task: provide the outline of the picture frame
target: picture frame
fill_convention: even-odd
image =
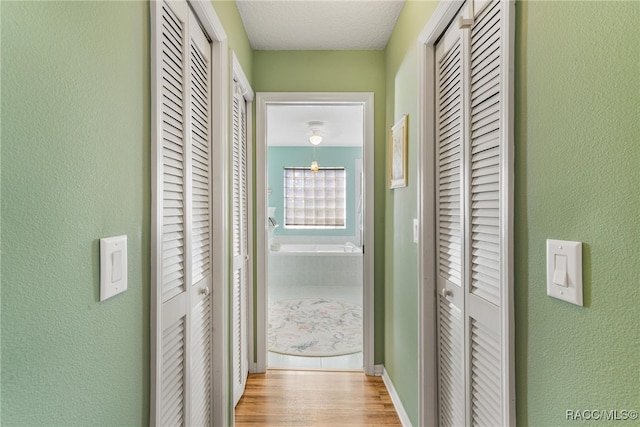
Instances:
[[[400,188],[408,186],[408,175],[407,171],[408,165],[408,115],[404,115],[391,129],[389,135],[388,168],[388,184],[390,189]]]

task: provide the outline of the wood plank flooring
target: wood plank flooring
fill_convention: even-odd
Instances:
[[[248,379],[245,393],[236,407],[235,414],[235,423],[236,427],[251,426],[372,426],[402,426],[381,377],[369,377],[360,372],[296,371],[268,370],[266,374],[251,374]]]

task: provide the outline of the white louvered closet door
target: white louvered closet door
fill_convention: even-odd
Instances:
[[[210,239],[211,93],[211,68],[210,45],[185,1],[160,1],[152,2],[154,62],[156,66],[153,91],[154,127],[155,137],[152,146],[154,165],[154,242],[153,247],[155,302],[153,306],[156,332],[153,344],[153,366],[151,425],[167,426],[209,426],[212,416],[211,393],[211,308]]]
[[[508,52],[512,4],[507,1],[476,2],[474,9],[474,23],[470,30],[470,131],[467,167],[470,181],[467,214],[470,224],[466,240],[469,277],[467,288],[468,340],[470,406],[469,420],[472,425],[511,425],[514,419],[512,382],[510,369],[512,354],[512,314],[511,219],[511,181],[512,165],[510,144],[509,87],[510,52]]]
[[[464,277],[462,236],[464,235],[463,212],[463,140],[464,130],[463,115],[464,105],[462,80],[463,60],[463,49],[460,31],[457,26],[451,26],[436,46],[436,143],[437,157],[436,171],[437,241],[438,247],[437,256],[438,306],[438,361],[439,365],[438,386],[438,404],[441,424],[449,426],[465,425],[465,403],[463,398],[465,387],[464,343],[464,294],[463,281]]]
[[[439,255],[438,259],[439,311],[438,315],[439,373],[439,419],[441,425],[507,426],[515,424],[513,380],[512,261],[511,237],[512,219],[512,189],[511,118],[509,112],[512,54],[509,48],[513,18],[513,6],[511,2],[481,0],[464,4],[461,14],[466,20],[455,19],[436,49],[436,92],[440,91],[436,106],[439,135],[437,139],[438,159],[437,174]],[[454,56],[457,48],[449,39],[456,31],[460,36],[462,58],[460,71],[461,101],[456,113],[448,95],[456,85],[448,77],[448,58]],[[460,116],[461,131],[458,148],[461,162],[454,161],[448,139],[454,130],[449,117]],[[459,182],[449,179],[446,171],[460,166]],[[460,224],[450,219],[455,210],[455,219],[461,219]]]
[[[190,348],[191,374],[191,426],[207,426],[211,424],[212,409],[211,405],[212,363],[211,338],[212,327],[211,276],[211,252],[210,248],[211,230],[211,145],[211,51],[208,41],[198,24],[194,15],[190,12],[190,49],[189,66],[190,70],[191,168],[191,261],[191,339]]]
[[[248,314],[249,271],[248,214],[248,167],[247,162],[248,156],[247,133],[246,128],[247,106],[240,86],[234,81],[234,89],[232,119],[233,138],[232,143],[232,251],[233,258],[232,297],[232,373],[234,405],[238,402],[244,392],[248,371],[247,326]]]

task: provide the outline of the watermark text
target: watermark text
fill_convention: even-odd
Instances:
[[[630,421],[638,419],[638,411],[635,410],[623,409],[566,409],[566,420],[577,421]]]

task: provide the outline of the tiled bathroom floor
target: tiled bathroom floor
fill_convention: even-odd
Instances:
[[[352,370],[363,370],[363,352],[346,355],[329,357],[305,357],[286,355],[272,352],[268,352],[267,364],[268,368],[285,369]],[[268,299],[269,305],[274,301],[303,298],[327,298],[338,299],[362,306],[362,285],[355,284],[350,286],[308,286],[282,287],[275,285],[268,285]]]

